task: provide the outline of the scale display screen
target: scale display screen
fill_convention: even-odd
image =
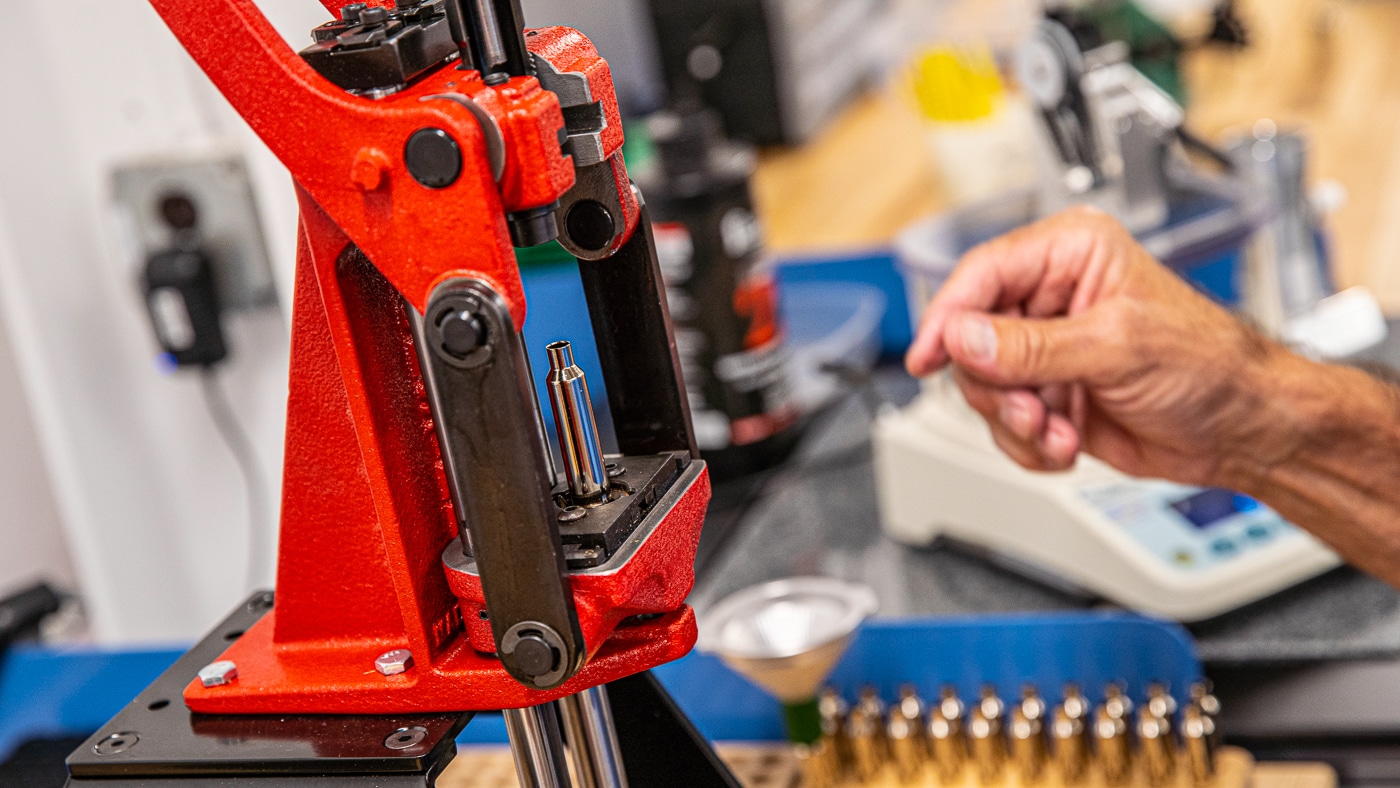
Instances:
[[[1197,528],[1205,528],[1234,515],[1257,510],[1260,505],[1256,500],[1246,495],[1222,488],[1207,488],[1184,498],[1172,502],[1171,506]]]

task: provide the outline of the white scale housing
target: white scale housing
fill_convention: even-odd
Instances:
[[[942,374],[926,382],[922,394],[906,408],[881,415],[874,430],[875,466],[883,528],[896,541],[923,546],[943,535],[1044,571],[1128,608],[1184,621],[1204,620],[1274,593],[1339,565],[1340,559],[1321,543],[1255,500],[1232,492],[1129,477],[1086,455],[1070,472],[1036,473],[1017,466],[995,446],[985,421],[968,406],[949,376]]]

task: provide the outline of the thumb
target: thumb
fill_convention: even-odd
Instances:
[[[1050,319],[1031,319],[1015,317],[997,317],[981,313],[966,312],[951,319],[946,330],[946,349],[954,361],[983,381],[996,385],[1015,387],[1028,387],[1071,382],[1091,382],[1117,364],[1109,347],[1102,341],[1103,333],[1097,330],[1091,313]]]

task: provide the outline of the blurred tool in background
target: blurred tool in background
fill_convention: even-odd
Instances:
[[[3,713],[5,691],[0,687],[0,785],[33,786],[61,785],[66,776],[62,767],[62,758],[75,745],[72,736],[61,736],[55,740],[44,735],[50,732],[43,729],[44,711],[20,707],[13,711],[28,714],[34,728],[23,733],[37,738],[18,744],[4,741],[5,728],[13,729],[16,723]],[[7,652],[15,642],[38,637],[47,618],[59,611],[65,600],[54,588],[43,582],[38,582],[0,599],[0,669],[0,678],[5,678],[15,661],[7,658]]]
[[[725,138],[716,112],[685,104],[647,117],[644,130],[653,152],[650,157],[635,157],[636,181],[648,198],[660,262],[688,393],[697,442],[717,480],[753,472],[782,460],[796,443],[798,415],[791,388],[789,352],[779,317],[776,279],[763,256],[762,235],[748,186],[757,159],[751,146]]]
[[[1135,0],[1099,0],[1088,2],[1074,2],[1070,0],[1049,0],[1045,4],[1046,16],[1066,28],[1085,49],[1094,49],[1108,42],[1119,42],[1125,47],[1127,60],[1140,73],[1169,95],[1179,104],[1186,104],[1186,94],[1180,71],[1180,56],[1184,46],[1167,26],[1146,11]]]
[[[1047,15],[1069,28],[1078,40],[1093,48],[1109,41],[1120,41],[1127,47],[1129,60],[1133,67],[1181,104],[1188,104],[1188,96],[1181,72],[1181,56],[1186,50],[1206,46],[1241,48],[1248,44],[1248,31],[1238,14],[1233,0],[1108,0],[1047,0],[1044,5]],[[1209,21],[1199,34],[1189,35],[1174,30],[1171,23],[1177,18],[1198,15],[1203,6],[1209,6]]]
[[[1041,112],[1045,139],[1041,179],[1040,213],[1053,213],[1071,204],[1093,204],[1120,219],[1129,229],[1140,233],[1164,227],[1175,192],[1209,188],[1208,182],[1194,169],[1181,163],[1184,143],[1219,161],[1219,155],[1182,130],[1184,114],[1181,105],[1128,62],[1128,46],[1122,41],[1101,42],[1076,38],[1072,28],[1052,17],[1042,22],[1017,53],[1016,78]]]
[[[1227,152],[1241,180],[1241,199],[1254,203],[1262,222],[1245,247],[1242,309],[1260,329],[1314,358],[1344,359],[1371,348],[1387,338],[1387,325],[1379,304],[1368,288],[1357,286],[1338,293],[1328,258],[1328,246],[1323,223],[1326,214],[1339,209],[1346,198],[1345,189],[1333,181],[1323,181],[1309,189],[1305,178],[1310,153],[1307,137],[1295,130],[1280,130],[1272,120],[1260,119],[1247,134],[1233,141]]]
[[[0,599],[0,660],[3,660],[4,653],[15,640],[35,634],[44,618],[58,611],[62,603],[59,593],[46,583],[38,582]]]
[[[1094,0],[1071,2],[1046,2],[1044,19],[1053,22],[1059,51],[1069,55],[1036,58],[1034,75],[1017,68],[1020,92],[1005,90],[997,68],[1027,57],[1026,38],[1044,38],[1046,27],[1028,5],[950,2],[939,6],[937,37],[915,48],[901,83],[920,117],[928,122],[928,137],[950,198],[958,205],[985,199],[1034,182],[1037,157],[1042,168],[1048,165],[1033,143],[1044,134],[1035,115],[1045,114],[1057,149],[1069,157],[1092,156],[1096,130],[1084,128],[1085,117],[1060,117],[1062,108],[1044,106],[1040,99],[1048,71],[1064,77],[1085,67],[1077,51],[1103,50],[1097,60],[1128,62],[1143,79],[1181,104],[1186,98],[1180,71],[1180,54],[1187,49],[1208,44],[1243,45],[1244,32],[1229,2],[1215,6],[1206,34],[1184,38],[1158,17],[1200,17],[1199,3],[1154,4],[1148,10],[1129,0]],[[1061,89],[1074,80],[1050,80],[1055,104],[1078,87]],[[1077,194],[1090,189],[1084,173],[1072,173]],[[1065,112],[1083,108],[1070,97]],[[1136,182],[1140,176],[1132,173],[1124,178]]]

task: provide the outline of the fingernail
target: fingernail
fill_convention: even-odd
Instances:
[[[1053,422],[1046,431],[1045,442],[1045,452],[1056,459],[1063,459],[1072,453],[1075,438],[1072,428],[1060,422]]]
[[[961,318],[960,325],[963,349],[971,359],[979,361],[991,361],[995,359],[997,352],[997,335],[990,322],[980,316],[968,315]]]
[[[1002,422],[1013,434],[1024,440],[1032,439],[1031,430],[1031,415],[1027,407],[1022,403],[1016,400],[1010,400],[1002,404],[999,413],[999,417]]]

